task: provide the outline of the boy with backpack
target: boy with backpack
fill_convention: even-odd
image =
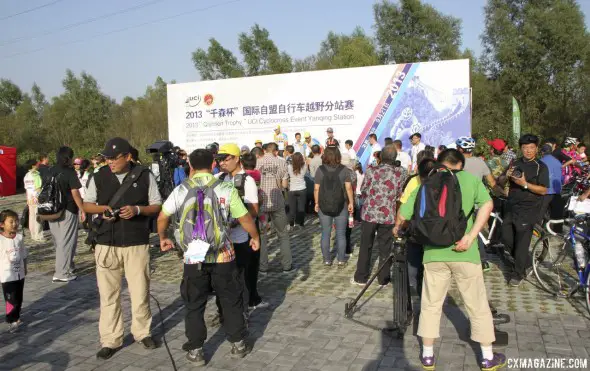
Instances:
[[[435,366],[433,343],[439,336],[441,311],[453,276],[464,302],[471,322],[471,339],[481,344],[482,358],[480,366],[483,371],[496,370],[506,365],[506,357],[502,354],[492,352],[492,346],[495,336],[492,314],[488,304],[480,257],[477,244],[477,235],[486,223],[493,206],[490,196],[482,181],[471,174],[461,170],[465,161],[464,155],[454,149],[446,149],[438,157],[440,166],[434,170],[410,196],[407,202],[401,206],[400,213],[393,232],[397,236],[405,220],[412,220],[412,234],[416,241],[424,245],[424,274],[418,335],[422,337],[423,349],[420,359],[424,369],[433,370]],[[476,220],[473,222],[473,210],[476,205],[480,208]]]
[[[223,182],[212,175],[214,164],[213,152],[198,148],[190,154],[189,159],[192,177],[175,188],[164,204],[158,219],[158,230],[162,252],[174,248],[174,243],[167,235],[171,215],[175,215],[180,220],[179,231],[180,238],[178,242],[184,250],[184,272],[181,287],[181,293],[186,309],[185,325],[188,342],[183,345],[183,350],[188,352],[187,359],[197,365],[202,366],[206,363],[202,349],[207,337],[204,315],[206,304],[212,287],[218,297],[223,311],[224,319],[223,325],[231,343],[231,355],[237,357],[244,357],[250,350],[244,341],[247,332],[243,309],[242,288],[236,272],[235,252],[229,236],[229,215],[251,236],[250,247],[256,252],[260,246],[259,236],[252,218],[240,198],[237,190],[231,182]]]

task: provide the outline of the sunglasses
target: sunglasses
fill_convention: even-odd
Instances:
[[[221,156],[217,156],[217,161],[221,163],[231,159],[235,157],[236,156],[228,155],[219,155]]]

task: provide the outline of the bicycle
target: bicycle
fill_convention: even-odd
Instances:
[[[533,268],[537,280],[544,289],[557,297],[570,298],[580,290],[583,290],[588,311],[590,312],[590,262],[587,258],[590,252],[590,236],[584,231],[583,224],[590,222],[590,214],[582,214],[571,218],[547,221],[546,228],[548,234],[536,242],[532,250]],[[575,243],[581,244],[586,257],[585,266],[579,268],[575,253]],[[554,232],[551,228],[551,224],[563,224],[572,225],[564,235]],[[565,259],[569,255],[573,260],[573,264],[569,264]]]

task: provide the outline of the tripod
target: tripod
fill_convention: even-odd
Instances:
[[[393,297],[393,327],[381,329],[385,332],[396,332],[398,340],[403,338],[407,329],[412,323],[413,315],[413,311],[409,281],[407,259],[406,241],[400,238],[395,238],[392,244],[391,252],[387,259],[383,262],[375,274],[373,274],[363,288],[355,298],[349,302],[345,304],[345,318],[353,320],[353,316],[359,309],[357,306],[358,302],[380,273],[389,262],[392,262],[391,274],[392,284],[394,288]],[[495,340],[492,345],[499,346],[506,346],[508,343],[508,333],[497,329],[496,325],[510,323],[510,317],[505,314],[498,313],[497,309],[490,303],[489,304],[494,323]]]
[[[412,323],[413,313],[409,281],[405,241],[400,238],[395,238],[389,255],[386,260],[382,263],[377,272],[373,274],[355,299],[345,304],[345,317],[351,320],[355,312],[359,310],[357,306],[358,302],[368,289],[385,266],[391,262],[391,280],[394,288],[393,301],[393,327],[383,329],[383,331],[390,332],[396,332],[399,339],[403,338],[407,328]]]

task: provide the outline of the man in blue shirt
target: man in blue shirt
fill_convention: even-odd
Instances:
[[[548,167],[549,173],[549,184],[546,195],[544,197],[542,212],[542,218],[546,218],[547,210],[550,219],[562,219],[563,217],[564,205],[561,196],[561,190],[563,181],[562,174],[562,162],[552,154],[553,149],[550,144],[545,144],[541,149],[541,161]]]

